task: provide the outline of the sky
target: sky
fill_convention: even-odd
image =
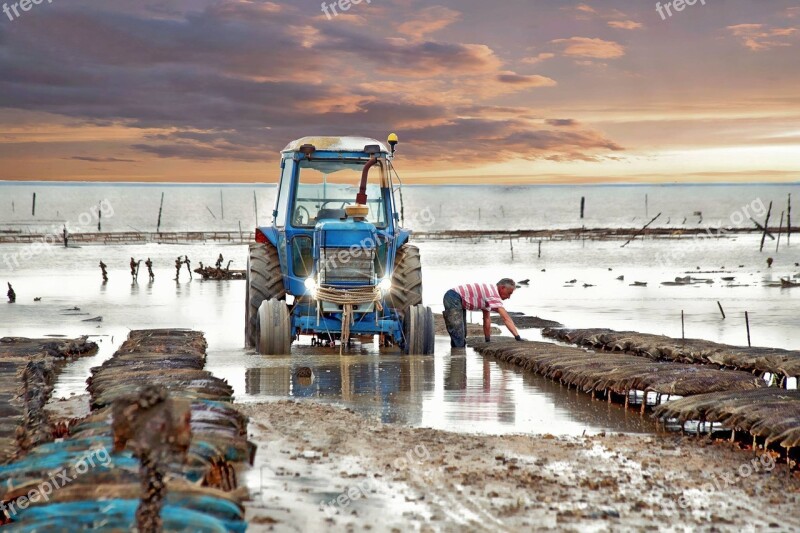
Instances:
[[[692,6],[677,0],[585,0],[456,0],[363,0],[359,2],[217,0],[41,0],[24,11],[17,0],[0,1],[0,180],[142,181],[147,182],[275,182],[279,174],[279,152],[290,140],[309,135],[360,135],[384,140],[391,131],[400,137],[396,166],[406,183],[632,183],[800,181],[800,3],[796,0],[696,0]]]

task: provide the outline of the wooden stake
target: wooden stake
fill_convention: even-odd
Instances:
[[[32,200],[32,216],[36,217],[35,216],[36,200],[36,193],[33,193]]]
[[[514,259],[514,255],[513,240],[510,238],[509,238],[511,254],[511,258],[513,262]]]
[[[765,222],[764,227],[764,234],[763,232],[760,248],[760,252],[763,252],[763,249],[769,225],[769,221],[771,213],[772,205],[772,200],[769,205],[768,211]]]
[[[257,192],[253,191],[254,205],[254,210],[256,223],[256,227],[258,227],[258,207],[257,202],[256,193]]]
[[[791,228],[791,193],[788,194],[787,217],[787,246],[791,245],[790,244]]]
[[[164,193],[162,192],[160,205],[157,224],[157,233],[160,233],[160,229],[162,214],[164,197]]]
[[[624,247],[632,241],[648,228],[653,222],[661,216],[661,213],[658,213],[654,218],[650,220],[647,224],[622,245],[621,247]]]
[[[538,258],[541,258],[541,247],[542,243],[541,239],[538,243]]]
[[[580,219],[583,219],[584,217],[585,201],[585,197],[581,197],[580,212]]]
[[[749,314],[746,310],[745,314],[746,322],[747,333],[748,347],[751,347],[750,322],[749,324]]]
[[[685,340],[685,323],[684,312],[682,309],[681,313],[682,331],[682,339]]]
[[[650,216],[649,215],[648,199],[648,195],[646,193],[645,198],[645,205],[646,217]]]
[[[221,213],[221,217],[224,221],[224,212],[223,193],[221,189],[220,191],[220,201]]]
[[[765,228],[760,223],[753,219],[749,217],[748,217],[751,222],[753,222],[756,227],[760,230],[765,231]],[[766,230],[767,235],[771,240],[775,240],[775,236],[770,232]]]
[[[722,315],[723,320],[724,319],[726,318],[725,313],[722,306],[720,302],[718,300],[717,304],[718,302],[719,309]]]
[[[776,246],[776,252],[777,254],[779,248],[782,230],[782,226],[784,217],[784,213],[782,210],[780,221],[778,235]]]

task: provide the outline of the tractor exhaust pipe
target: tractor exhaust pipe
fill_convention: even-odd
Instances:
[[[362,174],[359,191],[356,197],[356,204],[362,205],[366,205],[367,201],[367,197],[366,190],[369,171],[379,160],[373,156],[365,165],[362,171]]]

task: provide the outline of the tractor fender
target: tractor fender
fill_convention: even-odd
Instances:
[[[274,227],[257,227],[256,232],[261,232],[274,247],[278,248],[278,230]]]
[[[399,229],[395,239],[395,249],[398,249],[409,241],[412,231],[405,229]]]

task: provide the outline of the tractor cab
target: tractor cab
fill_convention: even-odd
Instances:
[[[395,186],[392,164],[397,138],[393,134],[389,139],[390,149],[376,140],[362,137],[305,137],[289,143],[281,153],[281,175],[271,226],[256,229],[256,244],[251,247],[246,308],[246,340],[264,354],[288,351],[290,343],[301,335],[312,335],[312,343],[333,345],[338,339],[345,345],[352,335],[380,335],[384,344],[395,344],[412,353],[432,353],[433,327],[429,309],[421,307],[422,289],[418,249],[408,243],[410,232],[400,227],[402,208],[398,209],[400,183]],[[272,317],[268,332],[261,315]],[[276,321],[289,323],[286,329],[271,324]],[[291,296],[291,307],[286,304],[287,296]]]

